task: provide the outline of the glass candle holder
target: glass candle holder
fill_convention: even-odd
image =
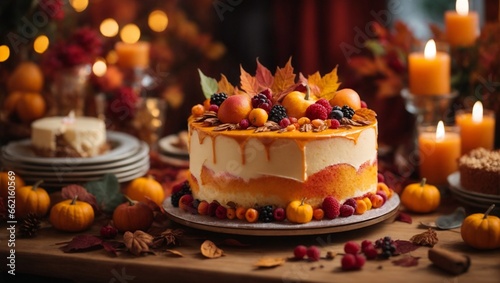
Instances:
[[[421,178],[426,178],[428,183],[437,186],[442,187],[447,186],[447,177],[451,174],[458,170],[458,165],[457,160],[461,154],[461,140],[458,126],[444,126],[441,121],[437,126],[433,125],[423,125],[418,128],[418,141],[419,163],[419,174]]]
[[[476,148],[482,147],[489,150],[493,150],[495,137],[495,113],[490,110],[483,110],[483,114],[474,120],[472,110],[457,110],[455,116],[455,120],[460,129],[461,141],[461,153],[466,154]]]

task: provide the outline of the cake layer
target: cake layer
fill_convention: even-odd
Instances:
[[[31,126],[32,128],[31,139],[33,147],[39,152],[43,152],[45,156],[57,156],[58,147],[65,146],[71,149],[66,152],[74,151],[78,156],[85,157],[89,157],[99,155],[105,147],[106,143],[106,129],[103,121],[93,117],[77,117],[70,119],[67,117],[47,117],[34,121]]]
[[[349,129],[329,129],[319,132],[306,132],[295,131],[278,133],[274,132],[255,133],[251,130],[225,131],[219,132],[191,121],[189,125],[190,141],[189,145],[190,155],[191,186],[195,197],[206,201],[216,200],[223,204],[227,200],[251,206],[264,203],[284,206],[290,201],[306,197],[311,204],[319,204],[325,196],[332,195],[340,201],[353,197],[376,191],[377,177],[377,122],[367,126],[353,127]]]

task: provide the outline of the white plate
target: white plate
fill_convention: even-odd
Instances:
[[[149,155],[149,146],[145,142],[141,142],[140,146],[137,150],[132,152],[130,157],[106,163],[91,165],[83,165],[72,163],[55,163],[44,165],[37,165],[29,163],[17,162],[5,156],[2,159],[4,166],[12,169],[13,170],[21,170],[28,171],[31,173],[35,172],[40,173],[51,173],[63,170],[75,172],[86,172],[91,171],[108,169],[110,170],[137,163]]]
[[[185,168],[189,167],[189,160],[182,159],[168,156],[164,155],[160,153],[158,156],[161,161],[168,164],[178,167],[182,167]]]
[[[219,219],[205,215],[192,214],[181,210],[172,206],[170,202],[170,197],[164,201],[163,206],[169,217],[176,222],[193,228],[222,233],[258,236],[282,236],[313,235],[347,231],[369,226],[376,224],[395,216],[398,211],[400,200],[398,194],[394,194],[382,207],[370,210],[361,215],[354,215],[347,217],[340,217],[330,220],[313,221],[303,224],[296,224],[285,221],[265,223],[261,222],[254,223],[238,220]]]
[[[464,196],[466,196],[477,199],[488,200],[492,202],[500,202],[500,196],[496,195],[486,194],[477,192],[469,191],[462,187],[460,181],[460,172],[457,171],[449,175],[447,179],[448,179],[448,183],[450,184],[451,190]]]
[[[169,154],[181,156],[188,156],[189,152],[185,149],[180,148],[174,145],[179,141],[179,137],[177,134],[173,134],[163,138],[158,141],[158,145],[161,151],[162,151],[166,154]]]
[[[107,140],[111,145],[112,148],[106,153],[95,157],[83,158],[64,157],[54,158],[36,156],[32,149],[31,140],[27,139],[10,143],[6,145],[3,151],[3,154],[7,155],[7,158],[18,162],[22,162],[46,165],[50,163],[81,164],[92,164],[107,163],[129,157],[141,145],[138,139],[130,135],[119,132],[107,131]]]

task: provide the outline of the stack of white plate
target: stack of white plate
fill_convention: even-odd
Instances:
[[[111,149],[107,152],[99,156],[86,158],[63,157],[57,158],[49,158],[37,156],[32,149],[30,139],[12,142],[2,148],[1,160],[4,170],[12,170],[29,184],[40,180],[44,180],[43,187],[63,187],[70,184],[82,184],[102,178],[106,174],[114,174],[120,183],[126,182],[145,175],[149,169],[150,164],[149,155],[149,146],[145,143],[130,135],[118,132],[107,131],[107,140],[110,145]]]
[[[179,134],[173,134],[167,136],[163,138],[158,141],[159,153],[159,158],[164,162],[171,165],[179,167],[189,167],[189,154],[187,150],[178,146],[179,142]]]
[[[469,191],[463,188],[460,184],[460,172],[456,172],[448,176],[448,181],[450,185],[450,190],[453,194],[456,199],[462,203],[474,207],[483,208],[487,208],[493,204],[495,204],[495,206],[500,208],[500,195],[494,195],[481,193],[477,192]]]

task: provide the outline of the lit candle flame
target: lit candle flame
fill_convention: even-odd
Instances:
[[[456,10],[459,15],[463,16],[468,15],[469,9],[469,5],[468,0],[457,0],[456,3]]]
[[[444,140],[445,136],[445,129],[443,121],[439,121],[436,130],[436,141],[440,141]]]
[[[472,112],[472,118],[473,122],[478,123],[482,122],[483,118],[483,107],[481,102],[479,101],[478,101],[474,104]]]
[[[426,43],[424,51],[424,57],[427,59],[434,59],[436,56],[436,44],[434,40],[432,39]]]

